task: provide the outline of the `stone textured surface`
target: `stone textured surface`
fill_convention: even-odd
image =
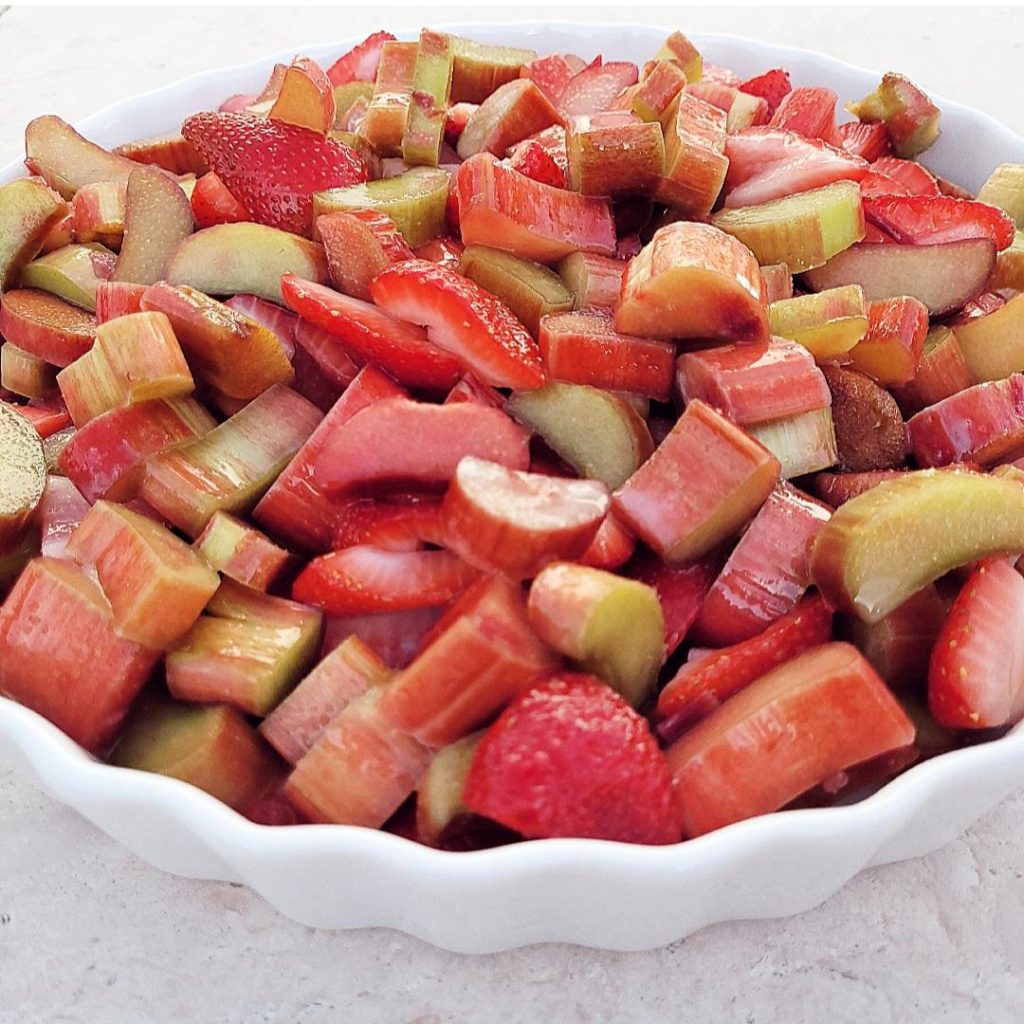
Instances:
[[[243,887],[170,878],[140,862],[75,815],[11,775],[0,773],[0,1024],[36,1024],[201,1021],[205,1024],[315,1024],[340,1021],[374,1024],[671,1022],[730,1024],[1000,1024],[1021,1020],[1024,1002],[1024,793],[1008,801],[947,848],[925,859],[866,872],[817,910],[783,921],[719,925],[655,953],[617,954],[550,946],[479,958],[455,957],[393,932],[318,933],[285,920]],[[502,16],[479,8],[379,9],[354,13],[333,9],[9,9],[0,16],[0,79],[5,101],[0,154],[16,153],[25,120],[44,111],[78,118],[131,91],[142,91],[203,68],[250,59],[264,52],[381,27]],[[1024,131],[1018,90],[1005,87],[1019,76],[1024,17],[1013,9],[921,8],[660,9],[631,6],[631,20],[747,34],[829,52],[865,66],[897,68],[947,95],[984,108],[1018,131]],[[626,20],[618,10],[546,5],[547,17]],[[521,18],[537,17],[531,8],[516,8]]]

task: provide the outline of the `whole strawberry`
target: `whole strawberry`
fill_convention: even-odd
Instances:
[[[667,764],[646,722],[616,691],[591,675],[562,672],[530,688],[512,702],[489,729],[475,755],[465,786],[464,799],[467,808],[531,838],[576,837],[660,845],[679,841],[681,832]]]
[[[347,145],[303,127],[246,113],[205,112],[188,117],[182,125],[182,135],[196,147],[233,196],[238,199],[255,221],[308,237],[312,224],[312,193],[321,190],[366,182],[368,170],[361,156]]]

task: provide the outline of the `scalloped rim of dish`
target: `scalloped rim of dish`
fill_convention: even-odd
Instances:
[[[1000,738],[940,755],[914,766],[865,799],[846,806],[782,811],[746,820],[674,846],[650,847],[587,839],[546,839],[472,852],[443,852],[382,831],[339,825],[264,826],[252,823],[208,794],[175,779],[111,766],[92,758],[48,721],[26,708],[0,696],[0,762],[29,775],[55,797],[95,820],[97,799],[113,807],[162,813],[188,830],[188,840],[211,845],[225,871],[202,868],[196,875],[248,879],[238,862],[286,863],[295,857],[367,860],[389,883],[420,903],[478,896],[497,879],[523,885],[589,874],[594,878],[644,879],[651,891],[668,883],[727,875],[729,866],[821,840],[826,845],[874,834],[867,857],[820,892],[808,884],[808,897],[776,906],[725,907],[645,930],[632,925],[615,934],[596,934],[593,922],[565,921],[494,922],[491,934],[467,939],[443,921],[406,920],[394,908],[337,921],[346,914],[301,913],[274,898],[269,901],[301,921],[328,927],[391,926],[450,949],[471,952],[493,951],[542,941],[565,941],[614,949],[650,949],[713,922],[738,918],[785,916],[819,903],[865,866],[915,856],[941,845],[1024,781],[1024,722]],[[121,118],[129,120],[141,109],[199,90],[218,96],[263,80],[270,63],[290,60],[295,51],[322,58],[342,52],[357,39],[278,53],[243,65],[203,72],[115,103],[76,123],[76,128],[110,145]],[[722,60],[721,51],[740,51],[759,67],[806,65],[878,81],[880,74],[812,51],[762,43],[732,34],[693,34],[697,46]],[[438,25],[485,41],[513,36],[573,36],[578,43],[594,38],[667,32],[654,26],[520,22]],[[906,827],[936,799],[981,779],[991,783],[938,839],[899,842]],[[1024,159],[1024,141],[986,114],[934,95],[946,119],[979,125],[1012,158]],[[24,173],[20,159],[0,169],[0,182]],[[165,869],[190,875],[180,864]],[[135,849],[129,836],[114,836]]]

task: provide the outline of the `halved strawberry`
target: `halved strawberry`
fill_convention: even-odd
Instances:
[[[937,244],[975,238],[990,238],[999,250],[1005,249],[1012,243],[1016,230],[1014,221],[999,209],[981,202],[957,199],[949,196],[893,196],[865,200],[863,206],[866,220],[881,228],[901,243],[916,245]]]
[[[182,135],[197,148],[230,192],[257,222],[308,236],[312,225],[312,194],[318,190],[364,183],[368,177],[368,169],[362,157],[348,145],[306,128],[249,114],[203,112],[187,118],[182,125]]]
[[[551,152],[535,139],[529,139],[516,147],[510,161],[510,166],[520,173],[536,181],[559,188],[567,188],[566,168],[560,166]]]
[[[815,595],[806,598],[791,612],[751,639],[713,652],[697,661],[685,664],[659,695],[657,713],[660,720],[659,734],[665,741],[674,738],[692,721],[709,713],[726,700],[774,668],[810,648],[828,642],[831,637],[831,611],[820,596]]]
[[[888,154],[890,150],[889,135],[882,123],[863,123],[856,120],[837,125],[834,142],[848,152],[870,162]]]
[[[217,174],[210,171],[195,182],[191,197],[191,208],[197,227],[201,229],[225,223],[237,223],[252,220],[247,210],[231,193]]]
[[[1024,629],[1024,579],[1006,559],[994,558],[982,562],[971,574],[955,601],[933,649],[928,678],[929,707],[938,723],[951,728],[989,728],[1018,722],[1024,715],[1024,662],[1015,643],[1007,639],[1019,637]]]
[[[464,801],[469,809],[531,838],[567,836],[661,845],[679,841],[680,831],[667,764],[645,720],[617,693],[595,677],[576,673],[562,673],[534,686],[514,700],[485,735],[475,755],[465,784]]]
[[[872,170],[886,175],[896,180],[906,188],[909,194],[927,196],[937,196],[942,194],[935,176],[916,161],[885,155],[874,160],[871,165]]]
[[[637,83],[639,76],[637,65],[627,62],[611,62],[600,64],[592,64],[578,73],[567,83],[558,100],[558,111],[566,117],[599,113],[610,109],[622,90]]]
[[[294,582],[292,592],[294,600],[320,608],[332,615],[351,615],[382,611],[401,611],[434,606],[449,602],[465,590],[479,574],[458,556],[446,551],[389,551],[367,545],[357,545],[313,559]]]
[[[371,282],[370,289],[374,301],[388,313],[426,327],[429,340],[454,355],[486,384],[523,390],[539,387],[545,382],[546,376],[537,344],[527,330],[505,305],[470,279],[436,264],[423,260],[408,260],[385,269]]]
[[[359,488],[408,485],[429,486],[449,482],[460,460],[470,454],[524,470],[529,464],[528,434],[502,411],[472,403],[434,405],[393,397],[373,404],[356,415],[343,428],[333,432],[315,458],[314,473],[318,485],[331,495]]]
[[[372,34],[336,60],[326,71],[331,84],[335,87],[352,82],[374,82],[384,43],[395,41],[395,36],[385,31],[379,31]]]
[[[400,320],[372,304],[334,291],[324,286],[285,273],[281,281],[282,294],[286,304],[303,318],[323,329],[354,355],[385,370],[406,386],[443,391],[453,386],[460,376],[459,361],[432,343],[422,328]]]
[[[835,111],[838,95],[830,89],[817,87],[799,87],[785,95],[771,119],[770,127],[791,131],[809,138],[815,138],[832,141],[835,131]]]
[[[780,68],[770,70],[743,82],[737,87],[743,92],[763,98],[768,104],[770,114],[774,114],[776,110],[786,95],[792,91],[791,81],[788,72]]]
[[[756,127],[728,135],[724,149],[730,163],[725,182],[725,207],[737,207],[760,204],[792,194],[818,188],[840,180],[859,180],[869,171],[866,162],[817,138],[806,138],[792,131],[781,131],[774,128]]]

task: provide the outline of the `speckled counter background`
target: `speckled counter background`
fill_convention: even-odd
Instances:
[[[318,932],[291,923],[241,886],[181,880],[154,870],[14,775],[0,773],[0,1024],[142,1024],[186,1021],[204,1024],[449,1024],[619,1024],[625,1022],[724,1024],[1004,1024],[1024,1017],[1024,793],[1006,802],[954,843],[929,858],[865,872],[820,908],[784,921],[720,925],[654,953],[621,954],[548,946],[477,958],[452,955],[391,931]],[[0,8],[0,163],[19,151],[24,122],[49,111],[73,120],[119,98],[206,68],[245,61],[274,50],[391,27],[503,17],[501,10],[428,4],[415,9],[359,3],[358,10],[261,8]],[[1024,133],[1020,86],[1024,12],[1009,8],[661,8],[624,4],[625,11],[550,3],[542,8],[506,7],[504,17],[644,22],[697,31],[729,31],[828,52],[858,64],[904,71],[925,87],[983,109]]]

